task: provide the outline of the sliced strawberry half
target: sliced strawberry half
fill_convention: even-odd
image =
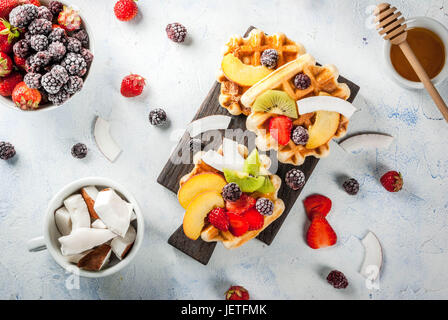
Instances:
[[[269,123],[269,130],[272,137],[281,145],[286,145],[290,142],[291,131],[293,127],[293,123],[291,119],[286,116],[280,116],[272,118],[271,119]]]
[[[309,246],[313,249],[318,249],[332,246],[336,244],[337,240],[337,236],[335,232],[326,219],[322,216],[316,215],[312,221],[307,233],[307,242]]]
[[[229,219],[230,227],[229,229],[232,234],[237,237],[244,235],[249,229],[249,224],[245,217],[235,214],[229,212],[228,215]]]
[[[262,229],[264,225],[264,216],[259,213],[255,208],[250,209],[244,213],[243,217],[248,221],[249,225],[249,231],[258,230]]]
[[[211,224],[219,230],[224,231],[228,231],[229,229],[229,219],[226,212],[224,208],[216,208],[209,212],[208,217],[207,217],[210,224]]]
[[[332,200],[327,197],[322,195],[316,194],[317,195],[312,195],[308,197],[303,201],[305,209],[307,215],[310,220],[313,220],[314,216],[318,214],[319,215],[323,217],[326,217],[330,211],[332,206]]]
[[[227,211],[240,215],[242,214],[251,208],[255,207],[256,201],[256,199],[247,195],[243,193],[240,198],[239,200],[233,202],[227,201],[226,202],[226,207]]]

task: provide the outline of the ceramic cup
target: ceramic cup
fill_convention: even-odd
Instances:
[[[74,272],[84,277],[97,278],[108,276],[113,274],[121,270],[125,267],[130,264],[137,254],[141,246],[144,235],[144,219],[140,208],[134,197],[123,187],[119,184],[107,178],[95,177],[89,177],[74,181],[61,189],[51,200],[46,211],[43,232],[43,236],[32,239],[28,241],[28,250],[33,252],[47,249],[55,261],[62,267],[70,272]],[[124,259],[113,265],[107,266],[103,270],[97,271],[88,271],[77,268],[77,266],[69,262],[62,256],[58,239],[61,236],[56,226],[54,216],[55,211],[63,205],[63,201],[70,196],[78,192],[83,187],[92,186],[109,187],[113,189],[124,199],[133,205],[136,216],[136,230],[137,232],[136,239],[131,249]]]

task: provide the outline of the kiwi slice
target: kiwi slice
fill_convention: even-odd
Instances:
[[[269,113],[273,113],[287,116],[294,119],[298,118],[297,107],[296,103],[286,92],[278,90],[269,90],[259,96],[252,107],[252,111]]]
[[[246,173],[255,177],[257,177],[259,174],[261,163],[259,157],[259,155],[257,149],[254,149],[246,159],[245,158],[243,170]]]
[[[256,190],[262,194],[267,194],[271,193],[275,191],[275,188],[271,181],[269,177],[265,177],[265,181],[263,185],[258,189]]]
[[[252,193],[256,191],[263,186],[265,182],[265,176],[253,177],[248,174],[248,173],[236,171],[237,170],[224,169],[223,171],[227,182],[230,183],[236,183],[240,188],[242,192]]]

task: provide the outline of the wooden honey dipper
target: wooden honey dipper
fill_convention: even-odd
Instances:
[[[382,3],[375,8],[375,23],[378,23],[377,28],[379,30],[379,34],[384,37],[385,40],[389,40],[394,45],[399,46],[422,83],[432,98],[445,119],[448,123],[448,107],[433,84],[427,73],[420,63],[418,59],[407,41],[407,26],[405,23],[405,19],[399,11],[394,7],[387,3]]]

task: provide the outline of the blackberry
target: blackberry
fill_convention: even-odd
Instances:
[[[309,139],[309,134],[307,129],[301,126],[297,126],[292,132],[291,137],[292,141],[297,145],[306,145]]]
[[[46,36],[44,35],[38,34],[40,35],[33,35],[30,40],[30,44],[31,48],[37,51],[44,51],[48,46],[48,40]]]
[[[52,42],[48,47],[48,51],[50,54],[54,62],[55,61],[59,61],[63,59],[66,53],[66,48],[62,42]]]
[[[27,73],[24,77],[24,81],[28,88],[35,89],[40,89],[41,87],[41,81],[42,75],[38,73],[37,73],[29,72],[31,73]]]
[[[55,42],[60,42],[64,44],[68,43],[67,42],[67,38],[68,38],[66,33],[63,29],[59,28],[54,28],[48,36],[50,43]]]
[[[343,183],[343,187],[348,194],[351,195],[356,195],[359,191],[359,186],[360,188],[358,181],[355,179],[352,178],[347,180]]]
[[[52,76],[56,78],[60,83],[64,84],[69,81],[69,76],[65,68],[59,65],[54,65],[51,69],[50,74],[51,72]]]
[[[71,36],[79,40],[84,48],[88,48],[89,44],[89,37],[86,31],[82,29],[76,32]]]
[[[83,76],[87,71],[87,64],[83,57],[79,54],[77,53],[69,52],[63,59],[61,63],[61,64],[68,72],[71,75]]]
[[[82,48],[80,53],[85,60],[88,66],[89,65],[92,63],[94,56],[91,52],[91,51],[85,48]]]
[[[60,91],[62,86],[63,86],[63,83],[59,82],[57,78],[52,75],[51,72],[49,72],[42,76],[41,80],[41,84],[44,90],[50,94],[56,94]]]
[[[198,151],[202,150],[203,146],[203,144],[201,140],[196,138],[194,138],[189,141],[189,149],[192,151]]]
[[[58,16],[59,14],[63,9],[63,4],[61,2],[57,1],[51,1],[48,6],[48,8],[54,16]]]
[[[348,284],[349,284],[347,279],[343,273],[339,271],[335,270],[333,270],[328,274],[327,279],[328,283],[330,283],[334,288],[339,289],[343,289],[347,288]]]
[[[75,76],[70,76],[69,79],[64,86],[64,88],[68,94],[72,95],[81,90],[83,85],[83,80],[81,77]]]
[[[305,175],[301,170],[297,169],[292,169],[286,173],[285,180],[286,184],[292,189],[296,191],[302,188],[305,184]]]
[[[297,74],[294,79],[294,84],[297,89],[304,90],[310,87],[311,83],[311,80],[308,75],[307,75],[302,72],[298,74]]]
[[[57,105],[60,105],[67,101],[70,97],[70,95],[64,90],[66,89],[61,89],[58,93],[54,94],[49,94],[48,96],[48,100]]]
[[[167,35],[169,39],[175,42],[180,43],[184,42],[187,34],[187,30],[182,24],[175,22],[177,23],[172,23],[167,25],[166,30]]]
[[[273,202],[270,200],[266,198],[258,198],[256,202],[256,210],[261,214],[267,216],[269,216],[273,214],[274,206]]]
[[[69,37],[67,43],[67,51],[72,52],[79,53],[82,47],[82,46],[81,42],[77,39],[73,37]]]
[[[11,159],[11,158],[15,156],[16,152],[14,146],[11,144],[7,142],[2,142],[4,141],[0,142],[0,159],[5,160]]]
[[[28,41],[24,39],[23,39],[21,40],[20,40],[14,44],[13,49],[14,54],[20,57],[21,58],[26,58],[29,56],[30,52],[30,45]]]
[[[272,69],[276,68],[279,56],[277,51],[274,49],[266,49],[268,50],[264,50],[261,56],[260,61],[262,65],[270,69]]]
[[[37,66],[38,68],[42,68],[46,66],[50,63],[51,59],[51,56],[49,52],[47,51],[40,51],[31,57],[33,57],[33,64]]]
[[[71,152],[72,156],[76,158],[81,159],[85,158],[87,156],[88,150],[86,145],[82,143],[77,143],[72,147]]]
[[[161,108],[157,108],[149,112],[149,120],[152,125],[159,126],[165,124],[167,121],[167,115],[165,111]]]
[[[242,192],[239,186],[235,183],[228,183],[222,190],[222,196],[225,201],[235,202],[235,201],[239,200],[242,194]]]
[[[53,14],[48,8],[44,6],[40,6],[39,8],[38,6],[38,18],[40,19],[44,19],[50,21],[54,20],[53,19]]]
[[[45,19],[35,19],[28,27],[28,31],[29,33],[34,35],[38,34],[49,35],[52,31],[52,22]]]
[[[37,7],[31,4],[27,4],[16,7],[12,10],[9,15],[9,20],[10,24],[16,27],[21,28],[26,28],[32,21],[36,19],[38,15],[38,11]]]

